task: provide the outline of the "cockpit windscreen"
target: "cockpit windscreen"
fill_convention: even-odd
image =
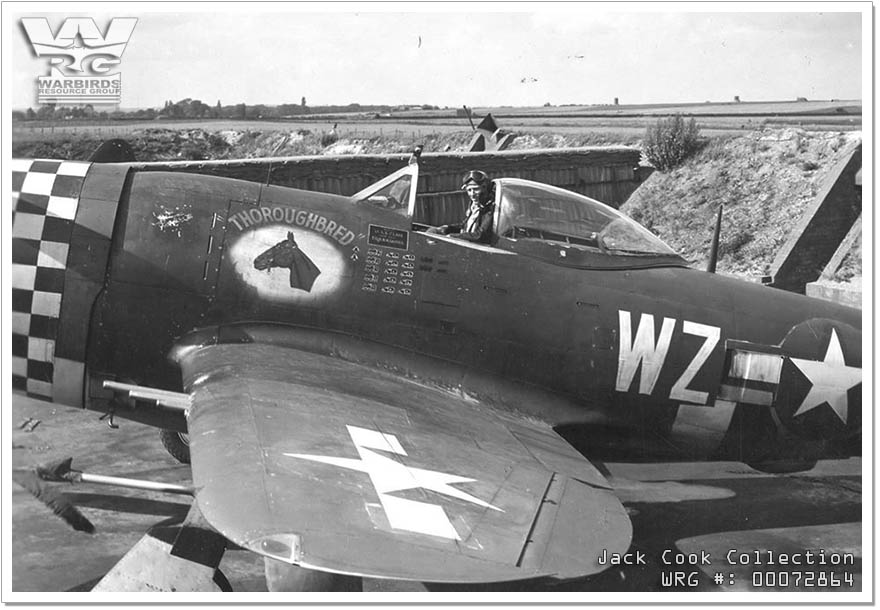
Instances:
[[[499,181],[501,188],[501,207],[498,229],[500,236],[515,239],[536,239],[567,244],[593,250],[609,255],[631,256],[648,255],[677,255],[673,250],[645,228],[611,207],[585,196],[548,185],[517,179],[504,179]]]

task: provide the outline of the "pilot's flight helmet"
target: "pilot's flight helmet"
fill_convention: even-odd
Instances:
[[[466,188],[468,184],[473,183],[486,186],[490,181],[490,180],[487,174],[478,170],[471,170],[464,176],[461,187],[462,189]]]

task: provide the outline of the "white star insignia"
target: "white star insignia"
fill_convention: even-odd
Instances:
[[[443,509],[438,505],[396,497],[395,492],[413,489],[425,489],[456,498],[495,511],[505,511],[457,488],[453,484],[474,482],[474,479],[441,472],[406,466],[397,460],[378,453],[376,450],[404,456],[408,455],[395,436],[353,426],[346,426],[361,459],[293,453],[284,453],[285,456],[323,463],[368,474],[392,528],[426,534],[460,541],[460,536]]]
[[[848,415],[847,391],[862,381],[861,368],[848,366],[845,363],[840,342],[835,329],[832,329],[832,333],[826,353],[823,361],[808,360],[795,358],[789,358],[810,381],[812,386],[809,392],[793,416],[798,416],[822,405],[826,402],[845,425]]]
[[[407,466],[366,448],[360,447],[361,459],[355,459],[303,454],[285,453],[284,455],[328,464],[365,473],[370,476],[378,492],[384,494],[419,488],[433,491],[473,503],[485,508],[500,510],[496,507],[454,487],[450,484],[474,482],[475,479]]]

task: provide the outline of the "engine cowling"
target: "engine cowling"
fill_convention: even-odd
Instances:
[[[83,405],[87,337],[91,308],[104,282],[117,208],[129,166],[101,165],[81,162],[15,159],[12,163],[13,208],[12,249],[12,300],[13,388],[34,397],[79,406]]]

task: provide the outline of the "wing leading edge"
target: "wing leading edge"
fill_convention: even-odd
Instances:
[[[191,385],[192,401],[188,421],[196,501],[208,522],[230,540],[259,554],[314,569],[353,575],[439,582],[495,582],[539,577],[574,578],[601,571],[597,559],[602,551],[625,553],[633,530],[624,509],[600,473],[548,427],[501,414],[480,403],[352,362],[288,347],[247,343],[214,345],[187,351],[181,358],[184,377]]]

